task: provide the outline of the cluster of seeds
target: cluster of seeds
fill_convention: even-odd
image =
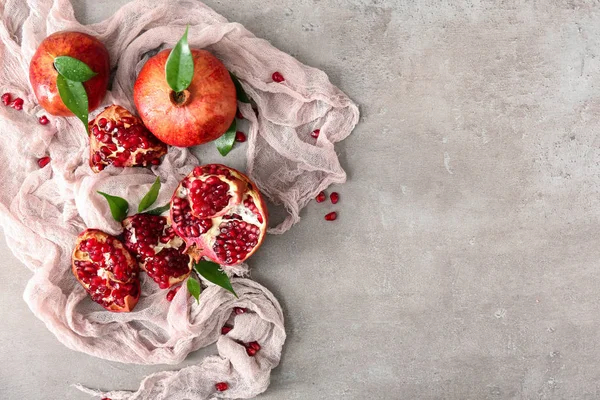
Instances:
[[[321,191],[316,197],[315,199],[317,203],[321,203],[325,201],[327,197],[324,191]],[[335,212],[331,212],[327,214],[326,214],[324,218],[328,221],[333,221],[337,219],[337,213]],[[332,192],[330,196],[331,203],[333,204],[337,204],[339,200],[339,194],[336,192]]]

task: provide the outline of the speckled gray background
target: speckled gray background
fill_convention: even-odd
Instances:
[[[600,399],[600,245],[600,85],[600,7],[586,1],[547,2],[501,1],[266,0],[206,1],[213,8],[306,63],[327,71],[332,81],[361,105],[362,119],[354,133],[337,148],[350,180],[340,189],[339,218],[334,224],[321,220],[331,206],[312,204],[303,213],[303,221],[285,235],[270,237],[252,262],[254,278],[275,292],[285,309],[289,336],[280,367],[273,372],[271,387],[262,399]],[[0,247],[0,366],[1,399],[87,399],[69,385],[75,382],[108,389],[135,389],[143,376],[163,366],[143,367],[108,362],[65,349],[29,311],[20,297],[29,274],[2,243]],[[79,20],[99,22],[127,0],[78,1],[74,1]],[[189,357],[189,364],[214,351],[211,346]]]

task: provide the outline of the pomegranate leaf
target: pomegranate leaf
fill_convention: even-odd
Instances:
[[[69,80],[60,74],[57,74],[57,88],[62,101],[65,105],[76,117],[80,119],[89,135],[88,120],[88,96],[82,83]]]
[[[250,103],[250,98],[248,97],[239,80],[233,73],[229,72],[235,86],[238,100],[239,101],[243,103]]]
[[[146,211],[144,214],[159,216],[170,209],[170,203],[167,203],[167,204],[160,207],[158,207],[149,211]]]
[[[55,58],[54,65],[59,74],[69,80],[76,82],[85,82],[93,77],[97,75],[87,64],[75,58],[67,56],[60,56]]]
[[[221,268],[219,264],[205,260],[201,260],[194,265],[196,272],[204,278],[209,281],[231,292],[236,298],[238,297],[234,290],[232,286],[229,278]]]
[[[186,30],[183,36],[171,51],[165,65],[166,79],[171,89],[178,93],[188,88],[191,83],[194,73],[194,62],[192,54],[188,44],[187,38],[189,26]]]
[[[234,144],[236,135],[237,126],[235,118],[227,131],[220,137],[215,140],[216,145],[219,152],[222,156],[226,156],[231,150]]]
[[[158,196],[161,185],[160,178],[157,176],[155,181],[146,195],[142,199],[138,207],[138,212],[140,213],[147,209],[154,204]]]
[[[121,222],[125,219],[127,215],[129,210],[129,206],[128,202],[124,199],[117,196],[113,196],[103,192],[98,191],[97,193],[103,196],[107,201],[109,205],[110,210],[113,217],[116,221]]]
[[[199,281],[192,277],[189,277],[187,281],[187,288],[189,292],[197,301],[199,304],[199,298],[201,291],[201,287]]]

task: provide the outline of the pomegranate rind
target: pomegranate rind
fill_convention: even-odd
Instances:
[[[230,266],[237,265],[245,261],[255,253],[261,245],[264,239],[268,225],[268,212],[263,198],[257,188],[246,175],[232,168],[219,164],[210,164],[197,167],[182,181],[175,191],[171,201],[171,218],[175,232],[182,237],[186,244],[188,253],[197,261],[204,257],[223,265]],[[197,179],[206,179],[210,176],[217,176],[230,185],[229,193],[235,193],[224,208],[210,217],[197,220],[201,221],[210,221],[202,226],[210,226],[198,235],[190,235],[181,226],[186,217],[182,217],[181,200],[186,204],[184,208],[188,210],[192,203],[190,196],[190,181]],[[247,235],[252,234],[253,239],[249,239],[252,243],[255,239],[256,243],[246,254],[247,247],[243,249],[236,248],[237,251],[243,251],[241,258],[232,259],[234,257],[224,255],[224,250],[214,250],[217,245],[223,246],[236,238],[227,236],[232,229],[236,229],[236,235],[241,231]],[[206,173],[207,170],[216,170],[216,173]],[[228,176],[223,178],[223,171],[227,171]],[[189,212],[193,217],[198,218],[193,211]],[[206,171],[204,175],[199,174],[200,170]],[[243,232],[244,228],[250,232]],[[241,247],[246,243],[242,241]],[[219,237],[222,233],[226,236]],[[187,218],[191,218],[188,213]]]
[[[89,122],[90,132],[89,140],[90,140],[89,164],[91,169],[96,173],[100,172],[107,166],[114,163],[117,167],[146,167],[152,165],[157,165],[160,161],[161,157],[167,153],[167,145],[160,141],[144,126],[142,121],[122,106],[116,105],[109,106],[93,120]],[[119,142],[116,136],[117,128],[123,128],[127,130],[136,125],[140,127],[139,136],[144,138],[149,145],[147,148],[138,147],[132,151],[123,147]],[[110,131],[106,131],[105,128],[100,126],[100,120],[110,121],[114,128]],[[96,132],[100,132],[100,136],[107,135],[110,137],[110,143],[103,142],[97,137]],[[119,159],[124,151],[129,152],[129,156]],[[102,153],[101,148],[109,149],[106,153]],[[112,146],[113,150],[108,148]],[[138,157],[142,160],[138,161]]]
[[[139,277],[137,272],[139,268],[135,259],[125,247],[124,244],[114,237],[97,229],[87,229],[80,234],[76,241],[72,255],[72,273],[78,281],[91,296],[90,285],[82,281],[79,277],[76,262],[81,261],[95,263],[89,258],[89,254],[80,248],[82,242],[93,238],[104,243],[110,242],[110,244],[124,255],[130,272],[129,280],[119,280],[112,272],[105,270],[105,276],[110,284],[111,294],[115,284],[119,283],[132,284],[137,288],[137,296],[126,295],[123,300],[124,305],[120,306],[114,302],[107,306],[101,302],[95,301],[109,311],[116,312],[131,312],[137,303],[141,292]]]
[[[148,274],[157,284],[161,285],[159,277],[152,274],[148,268],[148,264],[153,258],[157,256],[165,249],[176,249],[182,254],[187,255],[188,259],[187,268],[187,272],[183,274],[175,276],[169,276],[168,283],[160,287],[163,289],[167,289],[178,284],[186,279],[190,275],[194,265],[194,260],[191,256],[180,250],[184,244],[183,240],[179,236],[175,235],[166,243],[161,243],[160,238],[166,236],[166,230],[172,225],[169,216],[151,216],[144,214],[136,214],[125,219],[122,223],[125,230],[125,247],[134,254],[138,261],[140,268]],[[143,217],[154,218],[164,218],[165,222],[161,231],[156,233],[156,240],[152,248],[155,254],[154,256],[141,254],[135,250],[134,244],[137,243],[137,233],[133,223],[136,218],[145,218]]]

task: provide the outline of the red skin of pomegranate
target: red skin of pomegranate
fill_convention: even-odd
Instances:
[[[73,116],[72,112],[65,106],[58,92],[56,82],[58,73],[54,67],[54,59],[59,56],[69,56],[77,59],[87,64],[97,75],[83,83],[88,96],[89,111],[96,109],[102,101],[106,93],[110,72],[109,54],[105,46],[97,39],[84,33],[61,31],[53,34],[44,39],[31,60],[29,72],[30,82],[39,103],[49,113],[56,116]]]
[[[184,91],[179,100],[166,81],[165,66],[171,50],[165,50],[148,60],[140,72],[134,86],[134,101],[139,114],[145,125],[159,140],[172,146],[187,147],[203,144],[216,139],[225,133],[235,118],[237,108],[236,89],[227,69],[215,56],[204,50],[192,50],[194,62],[194,75],[190,86]]]
[[[210,164],[197,167],[180,183],[172,198],[170,211],[174,231],[185,241],[187,247],[186,251],[197,261],[204,257],[222,265],[237,265],[248,259],[260,246],[265,237],[268,224],[268,213],[263,199],[255,184],[239,171],[219,164]]]
[[[140,283],[138,273],[139,268],[135,259],[119,240],[97,229],[87,229],[78,236],[72,255],[72,272],[79,282],[92,298],[96,302],[103,306],[107,310],[115,312],[131,312],[139,300],[140,293]],[[112,252],[100,254],[102,261],[94,260],[93,256],[83,246],[84,242],[94,240],[98,243],[110,245]],[[122,262],[116,264],[112,261],[106,261],[105,254],[118,255]],[[95,284],[93,280],[100,281]]]

